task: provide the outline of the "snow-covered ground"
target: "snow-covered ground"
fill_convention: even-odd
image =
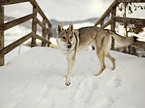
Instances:
[[[116,63],[117,67],[115,70],[111,71],[112,64],[107,58],[106,60],[107,69],[101,75],[97,77],[92,75],[97,73],[100,69],[100,65],[97,57],[95,51],[87,50],[84,51],[77,56],[77,60],[73,71],[71,79],[72,83],[69,87],[65,86],[65,76],[67,69],[66,59],[64,55],[57,49],[48,48],[40,47],[32,48],[22,45],[21,45],[8,54],[6,56],[6,66],[0,68],[0,108],[145,108],[145,83],[144,79],[145,77],[144,66],[145,62],[145,58],[141,58],[117,52],[111,51],[110,52],[116,59]],[[11,29],[5,32],[6,37],[5,38],[6,41],[5,44],[6,45],[30,32],[31,31],[26,28],[18,26],[12,30]],[[85,24],[75,24],[74,27],[76,29],[83,26],[93,26],[89,22]],[[52,38],[51,41],[56,45],[55,39]]]
[[[112,65],[108,58],[106,62],[107,68],[101,75],[97,77],[92,75],[99,71],[100,65],[97,57],[95,51],[86,50],[77,55],[77,60],[74,69],[72,73],[72,84],[69,86],[65,86],[65,75],[67,70],[66,59],[64,55],[57,49],[37,47],[31,49],[25,53],[21,54],[14,59],[9,62],[6,66],[0,68],[0,108],[144,108],[145,106],[145,71],[144,63],[145,65],[145,59],[117,52],[111,51],[110,52],[116,59],[116,63],[117,67],[114,71],[111,70]]]
[[[116,63],[117,67],[114,71],[111,70],[112,65],[110,61],[106,58],[106,64],[107,68],[101,75],[97,77],[92,75],[99,71],[100,65],[97,57],[95,51],[87,50],[84,51],[77,56],[77,60],[72,74],[71,80],[72,82],[70,86],[65,86],[65,76],[67,69],[66,59],[64,55],[57,49],[47,48],[41,47],[31,48],[27,46],[21,45],[9,53],[5,56],[5,60],[6,66],[0,67],[0,108],[145,108],[145,68],[144,66],[145,62],[145,58],[141,58],[117,52],[111,51],[110,52],[116,59]],[[17,26],[13,28],[5,31],[5,46],[25,35],[31,32],[31,30],[27,28],[21,26]],[[89,22],[85,22],[87,23],[74,24],[75,29],[82,27],[89,26],[93,26],[94,24]],[[125,35],[124,34],[122,26],[118,26],[117,32],[121,35]],[[138,35],[140,39],[145,41],[145,29],[144,32]],[[51,38],[52,43],[56,45],[55,39]],[[64,28],[68,28],[67,24]],[[26,43],[32,40],[28,40]]]

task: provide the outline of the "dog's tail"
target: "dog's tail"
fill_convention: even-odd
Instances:
[[[123,47],[128,46],[134,44],[134,42],[136,42],[138,38],[139,37],[134,36],[128,37],[124,37],[118,34],[113,31],[109,31],[110,35],[115,39],[115,48]]]

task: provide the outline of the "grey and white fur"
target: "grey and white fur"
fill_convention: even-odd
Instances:
[[[60,22],[57,27],[57,40],[58,48],[66,55],[67,59],[68,71],[66,75],[66,83],[65,83],[68,87],[71,83],[71,76],[72,70],[74,66],[76,59],[76,54],[89,46],[89,45],[94,44],[95,46],[96,53],[100,62],[101,66],[101,67],[100,71],[96,74],[94,75],[96,76],[100,75],[104,70],[106,68],[105,61],[105,57],[107,57],[111,60],[113,65],[112,70],[116,69],[115,58],[111,56],[109,52],[108,52],[111,47],[112,39],[113,37],[115,40],[115,46],[116,48],[130,45],[134,43],[137,39],[138,38],[134,36],[130,37],[125,37],[121,36],[114,32],[110,30],[101,28],[94,26],[89,27],[85,27],[78,29],[73,29],[73,25],[74,24],[70,23],[68,29],[63,29],[63,28]]]

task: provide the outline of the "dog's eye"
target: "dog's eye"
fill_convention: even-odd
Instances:
[[[66,39],[67,38],[63,36],[62,39]]]

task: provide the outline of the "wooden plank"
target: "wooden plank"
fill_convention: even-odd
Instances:
[[[113,7],[111,11],[111,18],[112,20],[115,15],[116,17],[116,7]],[[113,19],[111,25],[111,30],[115,31],[115,21]]]
[[[111,20],[112,18],[111,26],[111,30],[115,31],[116,22],[113,20],[113,17],[116,16],[116,7],[113,7],[111,11]],[[111,49],[114,50],[115,48],[115,40],[112,36],[112,40]]]
[[[50,29],[48,33],[46,36],[49,41],[50,37],[52,37],[52,32],[51,34]],[[49,46],[51,44],[48,44],[48,48]]]
[[[5,47],[1,50],[0,51],[0,57],[8,53],[12,50],[20,45],[24,42],[27,41],[31,36],[32,38],[32,33],[29,34],[23,37],[9,45]]]
[[[132,24],[142,25],[145,26],[145,19],[134,18],[120,17],[113,17],[113,20],[119,22],[125,23]]]
[[[145,49],[145,42],[141,41],[136,41],[132,46]]]
[[[104,24],[104,20],[100,22],[101,28]]]
[[[117,0],[115,1],[126,3],[124,2],[128,3],[131,2],[138,3],[145,2],[145,0]]]
[[[39,18],[36,18],[36,22],[42,27],[42,31],[44,28],[46,32],[50,33],[50,30],[46,28],[48,27],[44,26],[44,24],[37,19]],[[45,23],[46,23],[46,22],[45,21]]]
[[[45,38],[38,35],[34,36],[38,39],[39,39],[45,42],[46,43],[51,44],[51,42],[50,41],[45,39]]]
[[[111,24],[112,20],[111,18],[110,20],[103,25],[102,24],[102,28],[104,28]]]
[[[38,11],[36,6],[33,6],[33,13],[34,17],[33,15],[32,25],[32,29],[33,35],[31,43],[31,47],[37,46],[36,45],[36,40],[35,36],[37,31],[37,24],[36,20],[37,16],[37,11]]]
[[[50,35],[48,38],[52,37],[52,34],[50,30],[48,29],[46,29],[46,36],[47,34]]]
[[[4,47],[4,31],[1,31],[0,34],[0,49],[1,51]],[[4,7],[0,6],[0,25],[2,25],[4,22]],[[4,66],[4,56],[3,54],[0,58],[0,66]],[[1,29],[1,26],[0,27]]]
[[[0,5],[8,5],[18,3],[27,2],[31,0],[0,0]]]
[[[43,18],[43,25],[44,27],[42,29],[42,37],[46,39],[46,27],[45,29],[46,23],[46,19]],[[41,45],[44,46],[46,45],[46,42],[42,41]]]
[[[0,32],[8,29],[15,26],[25,22],[33,18],[33,14],[32,14],[25,16],[14,20],[6,23],[4,24],[0,24],[1,28],[0,27]]]
[[[45,18],[47,23],[48,23],[50,30],[52,27],[52,26],[50,22],[47,18],[43,12],[40,7],[38,7],[38,11],[43,17],[44,18]]]
[[[36,22],[43,28],[45,28],[45,27],[41,21],[40,22],[38,18],[36,18]]]
[[[32,5],[37,7],[38,9],[39,14],[45,19],[46,19],[47,24],[48,23],[50,30],[52,26],[50,22],[45,15],[35,0],[31,0],[30,2]]]
[[[117,5],[120,3],[115,0],[111,5],[104,13],[101,17],[95,24],[96,27],[99,23],[100,25],[100,22],[104,20],[109,13],[111,12],[112,8],[117,6]]]

